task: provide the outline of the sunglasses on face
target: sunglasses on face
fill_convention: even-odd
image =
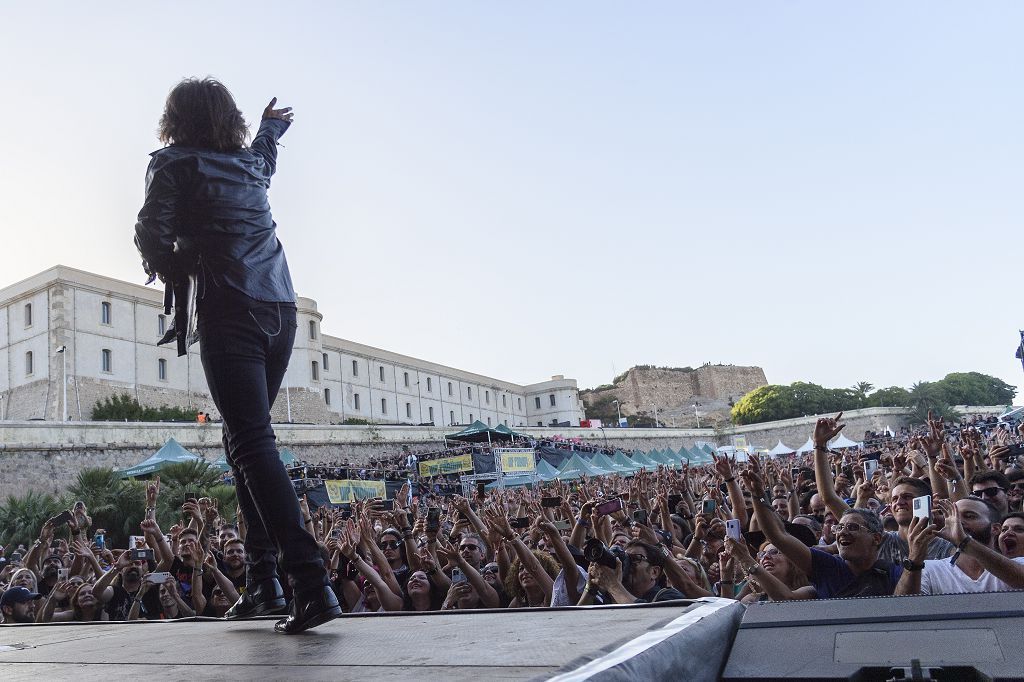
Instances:
[[[781,551],[775,548],[771,548],[758,553],[757,558],[760,559],[767,557],[773,557],[781,555]]]
[[[378,544],[379,548],[383,550],[390,549],[398,549],[401,543],[397,541],[385,541]]]
[[[1024,483],[1015,483],[1010,485],[1010,490],[1024,491]]]
[[[839,523],[834,525],[832,530],[837,534],[847,531],[856,533],[862,530],[867,530],[867,526],[855,522],[845,523],[847,524]]]
[[[1001,491],[1004,491],[1004,489],[998,486],[992,486],[990,487],[973,491],[973,495],[978,496],[992,497],[993,498],[997,497]]]
[[[640,554],[626,554],[632,563],[648,562],[648,558],[644,555]]]
[[[460,550],[464,550],[479,551],[479,546],[474,544],[464,544],[460,546]]]

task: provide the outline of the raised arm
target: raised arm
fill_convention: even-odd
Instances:
[[[945,526],[938,534],[957,546],[959,551],[977,560],[983,568],[1014,590],[1024,589],[1024,565],[975,540],[966,533],[961,522],[959,508],[947,500],[939,500],[937,503],[945,515]]]
[[[277,141],[289,127],[293,118],[292,107],[287,107],[280,109],[274,109],[278,99],[274,96],[264,111],[259,129],[251,144],[250,149],[255,153],[262,157],[269,167],[271,176],[276,170],[277,152]]]
[[[752,493],[754,515],[767,538],[805,574],[810,575],[812,564],[811,550],[799,540],[786,532],[782,521],[764,501],[765,490],[763,482],[757,474],[749,470],[742,474],[745,484]]]
[[[735,463],[727,455],[719,456],[712,454],[715,470],[718,475],[725,483],[727,487],[733,515],[740,523],[743,528],[747,528],[748,524],[746,511],[741,489],[736,479],[736,472]]]
[[[838,519],[849,510],[849,506],[840,498],[835,489],[833,476],[828,461],[828,442],[841,432],[845,425],[839,423],[842,411],[834,418],[818,418],[813,435],[814,445],[814,467],[818,493],[828,508]]]

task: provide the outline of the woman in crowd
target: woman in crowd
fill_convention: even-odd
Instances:
[[[751,603],[757,601],[777,601],[815,598],[816,592],[810,584],[806,575],[802,572],[770,542],[763,542],[756,562],[750,554],[745,542],[738,542],[729,538],[726,553],[730,554],[740,569],[744,571],[747,577],[746,583],[736,596],[744,603]]]

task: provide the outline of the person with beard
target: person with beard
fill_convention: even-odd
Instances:
[[[11,587],[4,591],[0,599],[0,612],[3,618],[3,624],[22,624],[35,622],[35,613],[37,602],[41,597],[40,593],[32,592],[23,587]]]
[[[246,578],[245,555],[244,542],[236,536],[224,540],[222,547],[222,555],[220,571],[230,581],[237,591],[245,586]]]
[[[1010,469],[1006,475],[1009,483],[1009,488],[1007,492],[1008,508],[1011,513],[1024,511],[1024,471],[1018,468]]]
[[[59,577],[59,571],[63,566],[63,562],[61,557],[57,555],[50,555],[43,560],[42,569],[37,591],[43,596],[47,596],[56,585]]]
[[[622,565],[616,558],[617,565],[615,569],[596,563],[590,564],[588,585],[584,590],[584,597],[596,588],[606,593],[616,604],[647,603],[685,599],[684,595],[676,589],[665,585],[664,564],[669,560],[660,548],[640,540],[631,540],[626,547],[626,553],[630,560],[630,568],[628,576],[623,576]]]
[[[1024,588],[1024,557],[1009,558],[1001,554],[995,547],[996,536],[1000,534],[1000,515],[996,506],[987,500],[976,498],[966,498],[954,503],[944,500],[935,502],[945,514],[945,525],[940,529],[925,519],[915,518],[911,525],[911,555],[908,562],[915,565],[906,569],[895,592],[902,595],[923,594],[951,594],[1019,590]],[[952,560],[925,560],[925,549],[929,540],[939,534],[956,545],[957,551]]]
[[[99,600],[111,621],[127,621],[134,595],[140,590],[143,570],[137,563],[132,561],[129,551],[123,551],[115,562],[113,566],[100,577],[92,587],[92,593]],[[121,581],[116,581],[119,576]]]

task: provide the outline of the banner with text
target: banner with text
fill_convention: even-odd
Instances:
[[[530,473],[536,471],[536,462],[533,448],[519,449],[506,448],[506,449],[494,449],[495,455],[500,457],[501,469],[504,473]]]
[[[377,497],[386,498],[386,486],[384,481],[360,480],[355,479],[351,480],[324,480],[328,498],[332,504],[345,504],[358,500]]]
[[[419,472],[421,477],[441,475],[469,471],[473,471],[473,461],[471,453],[457,456],[443,458],[431,460],[419,463]]]

